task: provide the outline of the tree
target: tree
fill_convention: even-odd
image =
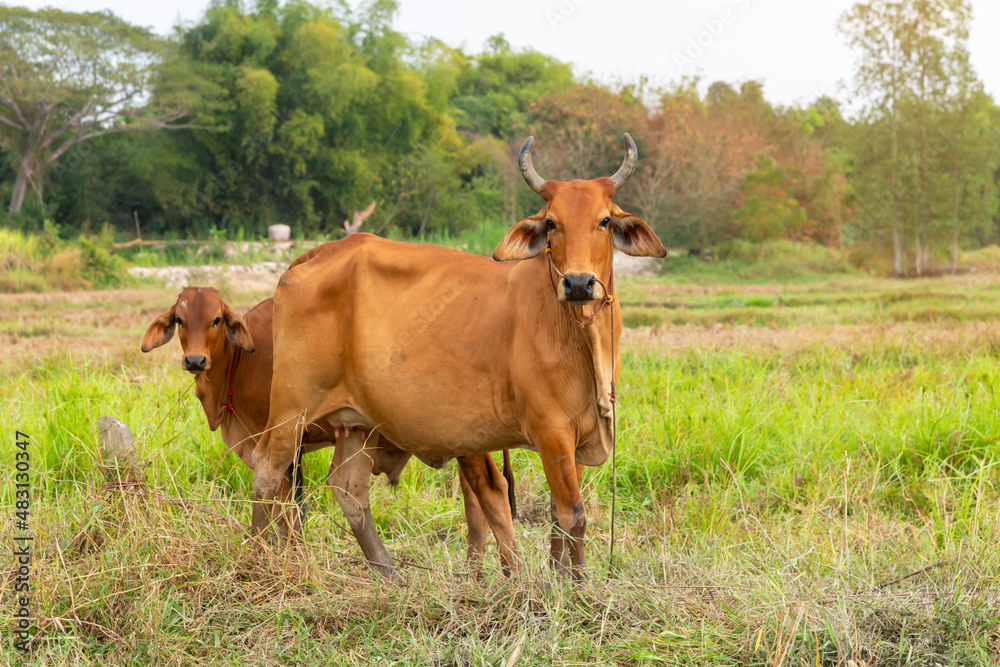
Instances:
[[[867,100],[865,133],[874,153],[865,177],[871,180],[864,189],[868,198],[866,210],[879,212],[865,217],[877,224],[889,220],[893,241],[895,274],[904,274],[904,239],[908,230],[913,239],[915,272],[919,275],[931,257],[931,244],[940,231],[945,188],[941,181],[941,161],[947,152],[933,135],[946,136],[949,130],[941,125],[949,98],[957,95],[971,76],[965,44],[971,14],[967,0],[873,0],[857,4],[841,18],[840,29],[862,53],[856,71],[856,91]]]
[[[0,142],[14,157],[19,169],[8,208],[11,215],[20,212],[29,185],[42,202],[47,169],[77,144],[116,132],[184,127],[182,120],[191,113],[183,89],[194,80],[189,76],[169,78],[168,70],[179,63],[170,59],[168,45],[144,29],[132,26],[107,12],[76,14],[53,9],[32,11],[22,8],[0,6],[0,124],[6,130],[0,133]]]
[[[787,190],[785,172],[768,154],[763,154],[758,158],[757,169],[746,176],[740,189],[745,197],[745,203],[734,213],[733,218],[744,238],[759,245],[759,255],[762,260],[765,241],[776,239],[786,234],[795,234],[801,229],[806,219],[806,213],[799,203]]]
[[[905,56],[902,52],[900,31],[906,22],[903,12],[903,3],[895,0],[873,0],[868,3],[858,3],[841,17],[838,28],[847,36],[850,44],[861,50],[862,55],[855,73],[857,92],[869,100],[868,112],[886,124],[884,162],[888,170],[888,210],[886,214],[891,221],[893,244],[894,268],[896,275],[902,275],[902,231],[898,208],[899,118],[899,106],[903,91],[902,73]]]

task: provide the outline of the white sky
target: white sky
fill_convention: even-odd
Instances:
[[[854,0],[511,0],[401,0],[395,28],[414,38],[432,36],[474,52],[481,50],[487,38],[501,32],[514,47],[531,47],[573,64],[577,74],[589,74],[601,81],[633,81],[645,74],[654,85],[665,85],[685,75],[700,74],[707,84],[718,79],[736,83],[751,79],[763,79],[767,100],[783,104],[808,103],[823,93],[847,102],[855,57],[835,28],[839,16],[854,4]],[[181,0],[165,4],[118,0],[24,0],[7,4],[22,4],[34,8],[53,5],[70,12],[109,9],[128,21],[165,34],[179,21],[197,21],[207,5],[207,0]],[[1000,0],[971,0],[973,18],[969,41],[972,64],[994,100],[1000,100]],[[355,8],[360,0],[348,0]]]

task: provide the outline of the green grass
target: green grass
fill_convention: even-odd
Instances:
[[[664,262],[663,272],[673,282],[681,284],[706,285],[742,283],[799,283],[827,279],[837,276],[860,276],[865,274],[849,263],[846,255],[840,251],[814,243],[781,240],[765,244],[763,260],[759,256],[760,251],[757,245],[739,241],[732,241],[717,248],[715,260],[706,261],[686,256],[674,257]]]
[[[491,256],[495,249],[510,227],[510,223],[499,220],[481,221],[474,225],[454,233],[443,230],[435,230],[416,239],[397,230],[393,230],[387,237],[395,240],[406,241],[413,241],[445,246],[485,256]]]
[[[690,324],[701,326],[736,325],[783,327],[847,324],[857,325],[896,322],[958,323],[965,322],[990,322],[1000,318],[1000,284],[993,275],[909,281],[851,276],[797,284],[766,284],[753,287],[734,284],[697,287],[675,282],[670,273],[658,277],[624,282],[617,288],[621,297],[627,326],[681,325]]]
[[[305,457],[310,513],[299,551],[262,551],[218,514],[249,523],[250,473],[208,429],[188,376],[177,369],[176,343],[144,356],[136,348],[140,333],[159,306],[154,295],[102,304],[38,300],[9,311],[26,326],[40,318],[52,329],[37,336],[70,336],[77,327],[99,330],[73,314],[88,312],[118,332],[100,356],[61,352],[0,360],[0,425],[9,442],[0,452],[5,532],[11,532],[14,429],[32,434],[36,663],[40,664],[504,664],[522,635],[526,637],[518,665],[582,664],[673,665],[988,665],[1000,662],[1000,373],[998,336],[972,320],[992,318],[997,285],[946,280],[893,284],[859,277],[782,288],[778,294],[728,287],[700,295],[658,277],[622,282],[630,300],[667,295],[716,314],[777,309],[800,312],[792,332],[820,331],[813,344],[765,349],[750,344],[665,346],[654,342],[626,347],[618,407],[616,565],[608,572],[606,557],[610,539],[611,465],[587,471],[585,484],[592,585],[578,588],[547,569],[548,494],[536,455],[515,451],[520,517],[516,529],[528,572],[511,582],[495,573],[496,551],[489,553],[483,580],[468,577],[464,563],[464,524],[454,467],[436,471],[413,461],[397,490],[373,483],[374,520],[394,557],[429,569],[406,568],[407,586],[387,587],[353,558],[361,555],[324,483],[330,449]],[[107,493],[97,465],[94,418],[112,413],[134,427],[148,488],[166,496],[198,501],[212,513]],[[835,339],[824,330],[873,317],[875,296],[882,304],[880,326],[903,328],[904,334]],[[924,318],[927,306],[980,314],[949,323]],[[708,340],[723,324],[713,319],[711,327],[685,326]]]

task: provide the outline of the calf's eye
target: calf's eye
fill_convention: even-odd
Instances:
[[[611,217],[605,217],[599,224],[600,227],[605,228],[608,226],[611,221]]]
[[[213,326],[218,326],[221,322],[221,317],[217,317],[213,322]]]
[[[546,231],[552,231],[556,229],[556,225],[555,224],[552,220],[548,219],[546,219],[544,223]]]

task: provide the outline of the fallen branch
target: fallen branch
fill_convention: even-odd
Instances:
[[[878,585],[876,588],[880,590],[933,569],[938,568],[946,563],[943,561],[930,565],[906,575]]]

